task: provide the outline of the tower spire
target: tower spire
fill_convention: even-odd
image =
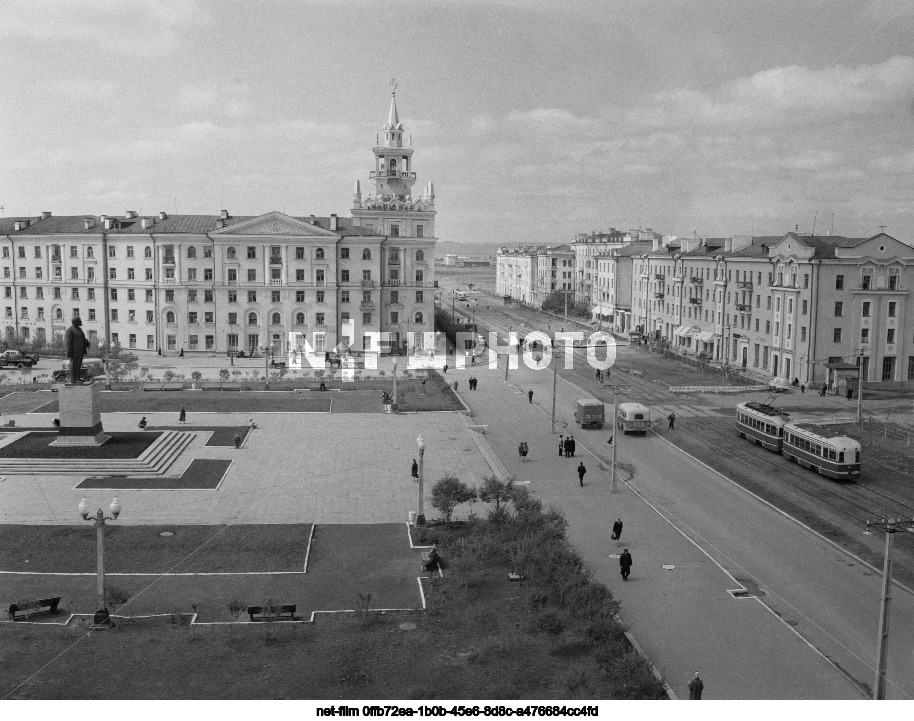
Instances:
[[[399,122],[395,96],[398,83],[395,77],[390,80],[391,94],[391,102],[387,124],[390,128],[396,128],[399,126]]]

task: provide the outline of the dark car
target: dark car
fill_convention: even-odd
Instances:
[[[85,381],[89,381],[96,377],[104,376],[104,365],[102,361],[98,360],[84,360],[80,375],[80,380]],[[54,372],[52,377],[55,382],[65,382],[69,379],[70,369],[70,361],[65,361],[62,368]]]

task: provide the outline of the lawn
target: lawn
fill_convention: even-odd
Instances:
[[[185,408],[189,421],[194,413],[247,413],[270,412],[329,413],[331,404],[329,398],[315,398],[313,394],[304,393],[245,392],[239,393],[190,391],[150,392],[134,391],[99,394],[102,413],[128,412],[142,413],[171,412],[177,421],[180,408]],[[34,409],[32,413],[58,413],[58,402],[56,398]]]
[[[528,506],[506,526],[491,527],[488,523],[432,532],[447,563],[444,578],[434,575],[423,580],[427,611],[395,610],[421,606],[417,582],[418,550],[409,548],[404,525],[316,528],[307,574],[264,577],[169,577],[153,583],[130,603],[137,613],[150,611],[152,597],[174,614],[161,619],[129,619],[115,631],[87,634],[84,624],[68,631],[48,625],[0,624],[0,695],[13,698],[236,699],[584,699],[664,698],[663,690],[607,612],[615,606],[608,592],[593,585],[576,565],[565,574],[541,575],[550,562],[537,561],[567,548],[561,523],[550,513]],[[260,605],[268,597],[279,603],[297,603],[299,616],[332,600],[347,613],[318,616],[315,624],[234,624],[192,627],[186,622],[193,603],[203,619],[226,618],[226,601],[236,598]],[[16,598],[47,594],[68,584],[81,584],[80,597],[91,607],[93,577],[30,577]],[[510,583],[508,547],[528,572],[528,581]],[[118,583],[141,583],[142,579],[115,577]],[[52,595],[73,596],[72,585]],[[17,685],[36,672],[27,685]]]
[[[213,459],[194,459],[179,477],[152,476],[148,477],[102,476],[88,477],[76,486],[77,489],[151,490],[212,490],[218,488],[231,464],[231,460]]]
[[[0,449],[0,458],[39,458],[62,459],[68,458],[85,459],[136,459],[162,434],[145,432],[121,433],[115,432],[108,434],[112,437],[103,446],[53,446],[49,444],[59,439],[59,434],[53,432],[32,432]]]

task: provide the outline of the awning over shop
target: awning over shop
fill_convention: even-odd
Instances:
[[[702,342],[711,342],[714,337],[714,331],[705,331],[700,333],[696,336],[696,340]]]
[[[683,336],[692,331],[692,327],[687,325],[680,325],[674,332],[674,336]]]

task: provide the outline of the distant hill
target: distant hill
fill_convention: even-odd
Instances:
[[[451,254],[455,254],[461,256],[494,256],[500,244],[498,243],[462,243],[451,241],[440,241],[436,243],[435,252],[436,257],[442,258],[446,255]]]

